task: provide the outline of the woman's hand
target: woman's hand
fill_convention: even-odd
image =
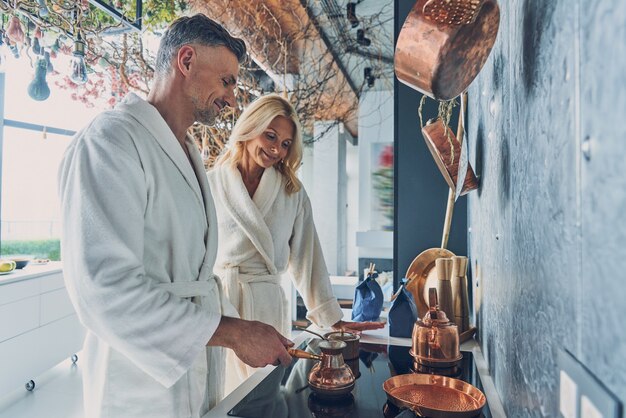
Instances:
[[[332,326],[333,329],[338,330],[359,334],[363,331],[379,329],[383,328],[385,324],[384,322],[352,322],[340,321]]]

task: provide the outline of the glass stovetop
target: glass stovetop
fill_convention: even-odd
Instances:
[[[246,418],[329,417],[363,418],[368,417],[408,418],[417,416],[408,410],[400,410],[387,401],[386,394],[382,388],[384,381],[393,376],[400,374],[412,373],[414,365],[413,360],[409,353],[409,347],[367,344],[361,343],[358,361],[347,362],[354,370],[358,370],[355,388],[350,395],[342,399],[329,401],[321,399],[308,388],[307,375],[317,361],[296,358],[288,368],[278,367],[274,370],[233,408],[227,415]],[[458,367],[443,373],[441,369],[420,370],[420,372],[435,374],[443,374],[465,381],[483,390],[482,384],[475,367],[472,352],[462,352],[463,358]],[[317,353],[317,344],[320,340],[311,338],[298,348]],[[483,409],[480,418],[492,418],[487,404]]]

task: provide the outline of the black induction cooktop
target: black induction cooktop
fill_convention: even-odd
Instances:
[[[445,375],[465,381],[484,391],[471,352],[462,352],[463,358],[457,367],[450,369],[423,369],[415,370],[413,359],[409,353],[409,347],[390,345],[378,345],[361,343],[358,361],[348,362],[358,376],[355,387],[350,395],[340,399],[330,401],[320,398],[308,388],[307,377],[316,360],[295,359],[288,368],[277,367],[229,412],[228,416],[247,418],[286,418],[291,417],[304,418],[313,417],[362,418],[367,417],[408,418],[417,416],[410,411],[399,409],[389,402],[382,387],[385,380],[398,374],[415,373],[424,373]],[[309,339],[298,348],[318,353],[317,347],[318,339]],[[487,404],[483,409],[480,418],[492,418]]]

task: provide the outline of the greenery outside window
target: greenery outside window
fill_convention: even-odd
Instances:
[[[4,104],[4,113],[0,119],[1,170],[0,195],[0,257],[5,258],[21,257],[60,260],[60,211],[57,193],[57,177],[58,167],[65,151],[71,140],[71,135],[89,122],[102,109],[86,108],[84,104],[71,98],[72,92],[51,86],[51,94],[48,100],[41,102],[33,101],[26,92],[34,72],[26,58],[17,60],[10,57],[4,64],[4,74],[0,74],[0,99]]]

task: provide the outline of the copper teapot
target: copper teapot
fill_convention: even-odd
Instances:
[[[429,288],[429,310],[423,319],[419,320],[415,323],[412,335],[412,346],[410,353],[417,364],[432,367],[446,368],[455,366],[462,358],[459,347],[459,335],[457,326],[449,321],[444,311],[439,310],[437,298],[437,292],[435,288]]]
[[[320,360],[311,370],[308,376],[309,387],[320,397],[327,398],[337,398],[348,395],[355,386],[355,377],[351,369],[344,361],[342,352],[346,347],[346,343],[338,340],[331,340],[327,341],[321,341],[318,346],[322,353],[321,355],[312,354],[301,350],[289,349],[291,355],[296,357]]]

